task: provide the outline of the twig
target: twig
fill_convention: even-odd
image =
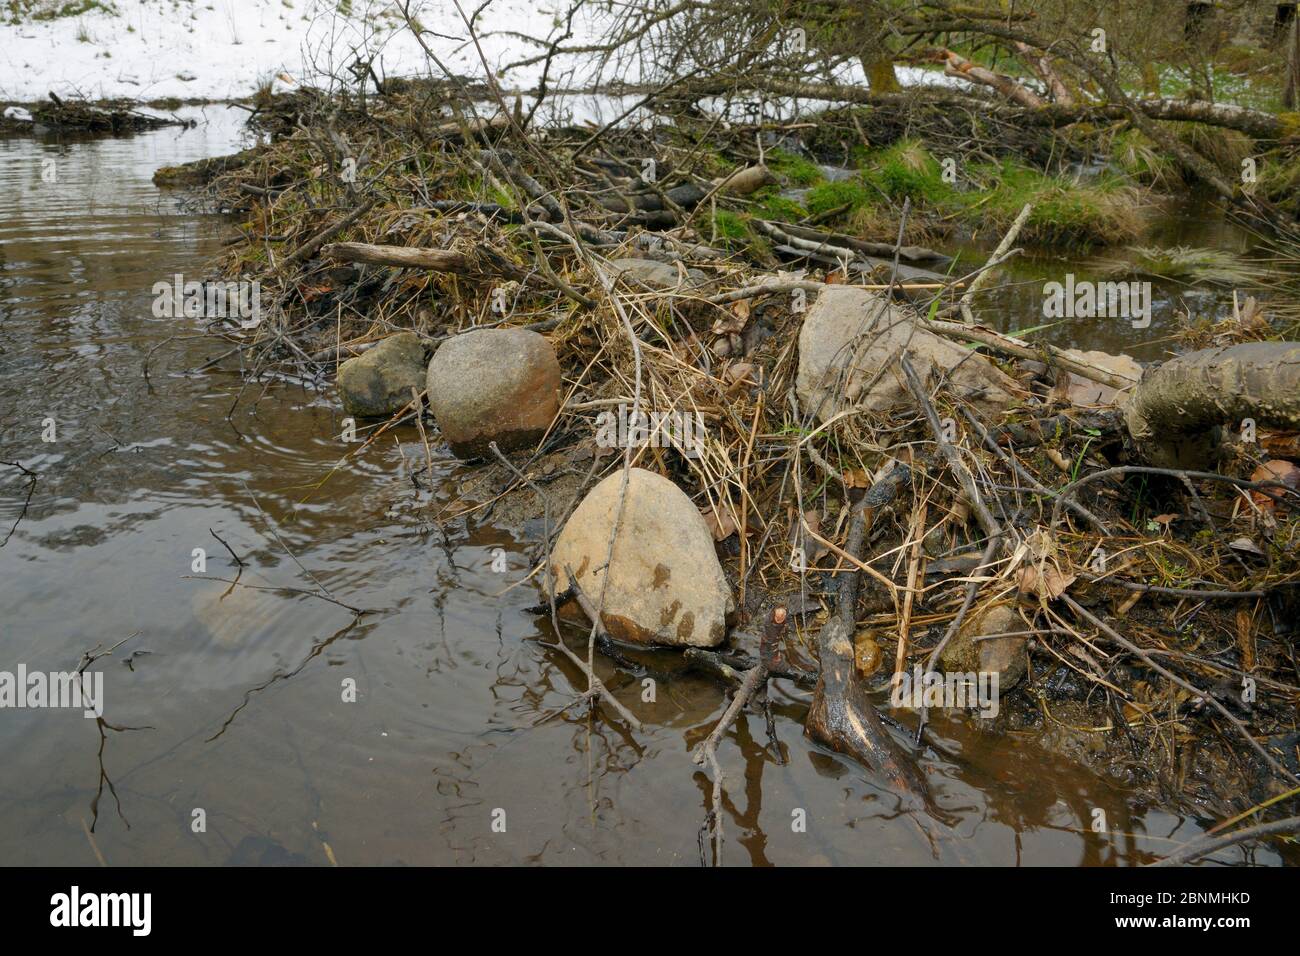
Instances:
[[[769,655],[766,651],[779,641],[786,625],[788,616],[786,608],[777,606],[771,610],[764,625],[763,642],[765,653],[761,653],[758,662],[746,672],[728,707],[712,731],[694,752],[692,759],[696,765],[709,764],[713,782],[711,807],[704,826],[712,832],[715,866],[721,866],[723,845],[722,795],[725,776],[717,757],[717,746],[726,732],[735,722],[749,701],[757,696],[766,685],[768,674],[767,660]]]
[[[236,564],[239,568],[247,567],[246,563],[236,554],[228,543],[218,535],[211,527],[209,530],[210,534],[224,546]]]
[[[1154,867],[1173,866],[1185,864],[1221,849],[1261,837],[1300,830],[1300,816],[1293,816],[1279,820],[1244,828],[1223,836],[1203,839],[1189,843],[1174,853],[1149,865]]]
[[[29,484],[26,498],[19,514],[0,545],[1,548],[6,545],[15,531],[18,525],[25,516],[27,512],[39,478],[38,474],[29,470],[18,462],[0,461],[0,463],[17,469],[28,477]]]

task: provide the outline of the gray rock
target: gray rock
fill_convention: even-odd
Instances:
[[[337,383],[345,411],[351,415],[366,417],[384,417],[395,413],[412,400],[411,388],[423,389],[425,377],[425,347],[420,338],[412,332],[403,332],[389,336],[368,352],[343,362],[338,369]]]
[[[796,391],[802,408],[823,422],[845,408],[859,406],[877,411],[912,402],[898,361],[905,348],[918,374],[925,382],[935,368],[943,370],[951,387],[960,396],[980,407],[985,413],[993,413],[1012,402],[1018,385],[987,359],[947,339],[914,326],[915,313],[867,290],[832,284],[820,293],[805,318],[800,334]]]
[[[1143,367],[1127,354],[1115,355],[1099,351],[1084,351],[1076,349],[1065,349],[1066,354],[1083,362],[1102,369],[1127,380],[1131,384],[1122,392],[1110,386],[1087,379],[1070,372],[1067,399],[1077,405],[1106,405],[1123,406],[1142,377]]]
[[[568,587],[566,567],[571,568],[592,603],[598,602],[602,586],[606,587],[602,618],[606,630],[618,640],[642,644],[713,647],[722,642],[735,611],[734,598],[719,563],[711,533],[690,498],[671,481],[645,469],[633,468],[630,472],[626,501],[605,586],[605,561],[618,508],[623,480],[620,469],[604,479],[588,494],[569,519],[555,542],[550,561],[558,591]]]
[[[535,332],[517,328],[478,329],[455,336],[442,344],[429,362],[427,373],[428,403],[444,439],[459,458],[490,456],[489,443],[495,441],[503,451],[535,443],[550,425],[560,408],[561,371],[554,351],[547,338]]]
[[[657,290],[673,290],[679,286],[688,287],[701,284],[706,278],[702,272],[692,269],[686,270],[686,277],[684,281],[675,265],[654,260],[639,258],[624,258],[610,261],[607,267],[616,280],[620,280],[634,288],[644,286]]]
[[[980,640],[983,635],[1011,633],[1026,629],[1013,604],[1000,604],[967,618],[940,657],[940,665],[945,672],[978,672],[999,674],[999,693],[1006,692],[1020,682],[1027,672],[1028,662],[1025,637],[1009,637]]]

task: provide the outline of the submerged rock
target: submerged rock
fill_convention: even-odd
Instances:
[[[1013,604],[1000,604],[968,617],[940,657],[940,666],[946,672],[964,672],[995,673],[999,675],[999,692],[1004,693],[1020,682],[1027,672],[1028,660],[1026,647],[1027,639],[1022,636],[982,639],[988,635],[1013,633],[1026,629]]]
[[[943,372],[955,394],[990,413],[1011,403],[1018,385],[985,357],[944,338],[913,325],[914,313],[866,290],[840,285],[831,285],[821,292],[805,318],[799,337],[799,362],[795,388],[802,408],[824,421],[847,407],[860,406],[877,411],[912,402],[898,361],[905,349],[923,382],[934,368]]]
[[[620,528],[607,574],[604,565],[619,506],[623,479],[621,469],[605,478],[583,500],[563,528],[553,548],[550,563],[558,591],[568,587],[568,566],[593,604],[599,603],[602,585],[606,588],[601,617],[607,632],[616,639],[641,644],[712,647],[722,643],[736,604],[717,558],[712,535],[690,498],[671,481],[645,469],[631,468]]]
[[[495,441],[503,451],[537,442],[550,425],[560,408],[561,370],[553,348],[545,337],[533,331],[515,328],[477,329],[448,339],[438,348],[427,368],[428,403],[444,439],[459,458],[489,456],[489,443]]]
[[[425,350],[422,340],[413,332],[403,332],[388,337],[368,352],[344,362],[339,367],[337,381],[344,408],[348,414],[365,417],[384,417],[398,411],[412,400],[411,389],[422,390],[425,376]]]

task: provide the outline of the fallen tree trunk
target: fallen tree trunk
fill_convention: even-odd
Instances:
[[[926,104],[996,113],[1014,121],[1037,125],[1065,126],[1075,123],[1126,119],[1130,116],[1127,106],[1117,103],[1074,105],[1043,103],[1037,106],[1002,105],[992,98],[951,91],[909,91],[901,93],[879,93],[862,87],[772,79],[761,83],[763,91],[776,95],[823,101],[909,109]],[[1154,120],[1190,122],[1236,130],[1260,140],[1280,140],[1289,133],[1279,116],[1237,105],[1169,98],[1151,97],[1133,101],[1132,106],[1144,116]],[[685,85],[691,95],[706,96],[734,92],[734,82],[701,81]]]
[[[1205,349],[1171,359],[1146,374],[1124,408],[1124,418],[1130,434],[1144,458],[1155,466],[1181,469],[1209,467],[1218,455],[1223,425],[1241,429],[1244,420],[1287,430],[1300,429],[1300,342],[1251,342],[1225,347]]]

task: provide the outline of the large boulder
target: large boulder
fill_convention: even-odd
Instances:
[[[418,391],[423,388],[425,376],[425,347],[420,337],[410,331],[390,335],[364,354],[347,360],[338,367],[337,383],[345,411],[351,415],[363,417],[385,417],[393,414],[412,401],[412,386]]]
[[[503,451],[532,444],[542,437],[560,409],[561,369],[549,340],[537,333],[519,328],[476,329],[453,337],[440,346],[429,363],[427,373],[428,404],[443,436],[458,458],[484,457],[490,454],[489,443],[495,441]]]
[[[690,498],[671,481],[645,469],[631,468],[620,529],[608,571],[607,586],[605,561],[619,506],[623,478],[621,469],[605,478],[585,498],[566,523],[553,548],[550,563],[558,591],[569,587],[568,567],[593,604],[599,602],[602,586],[606,587],[601,617],[608,633],[616,639],[639,644],[712,647],[722,643],[736,604],[717,558],[712,535]]]
[[[1013,402],[1018,385],[984,357],[916,325],[914,312],[866,290],[842,285],[828,285],[809,310],[800,333],[796,390],[802,409],[825,421],[845,408],[858,406],[877,411],[912,402],[898,360],[906,349],[921,380],[927,380],[932,370],[942,370],[955,393],[990,414]]]

